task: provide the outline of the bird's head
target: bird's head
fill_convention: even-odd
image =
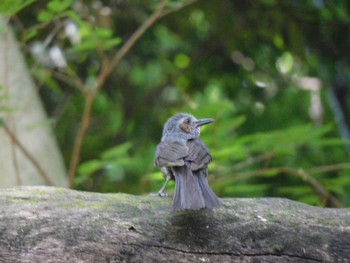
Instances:
[[[165,124],[163,130],[163,138],[167,137],[171,135],[180,139],[189,140],[200,136],[200,126],[213,122],[214,120],[210,118],[196,119],[193,115],[185,113],[179,113],[169,118]]]

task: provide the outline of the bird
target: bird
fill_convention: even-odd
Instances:
[[[215,121],[211,118],[196,119],[193,115],[186,113],[178,113],[168,119],[164,126],[161,140],[156,149],[154,166],[159,167],[166,180],[164,184],[158,193],[160,197],[165,195],[164,191],[169,181],[174,179],[175,183],[175,194],[173,200],[173,211],[188,210],[212,209],[221,205],[220,201],[210,187],[207,180],[208,174],[208,165],[212,160],[209,150],[202,140],[199,138],[201,126],[208,124]]]

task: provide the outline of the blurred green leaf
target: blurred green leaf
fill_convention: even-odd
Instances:
[[[79,175],[75,176],[74,181],[75,186],[80,186],[86,184],[87,184],[87,182],[91,179],[90,175],[86,174],[77,174]]]
[[[122,41],[121,42],[121,38],[117,37],[115,38],[114,38],[106,40],[106,41],[103,45],[103,50],[108,50],[119,45]]]
[[[121,42],[121,38],[117,37],[113,38],[110,34],[111,32],[108,30],[95,30],[97,31],[93,31],[86,33],[82,32],[82,35],[86,34],[83,41],[79,44],[75,45],[73,48],[73,50],[81,52],[85,52],[98,49],[107,50],[108,50],[120,44]]]
[[[285,74],[286,73],[290,72],[292,70],[294,63],[294,58],[292,54],[288,52],[284,52],[281,57],[278,58],[276,64],[277,67],[280,72]]]
[[[132,146],[133,145],[129,142],[127,142],[120,145],[118,145],[109,149],[100,155],[103,160],[111,160],[123,157],[124,156],[125,156]]]
[[[73,1],[74,0],[50,0],[47,5],[48,10],[54,13],[58,13],[57,14],[62,12],[69,8],[72,5]]]
[[[37,36],[38,32],[38,30],[37,29],[33,29],[31,30],[30,30],[27,32],[26,33],[24,36],[23,41],[27,41]]]
[[[350,140],[347,140],[339,138],[331,138],[327,139],[325,138],[321,138],[314,141],[315,145],[326,147],[324,146],[345,146],[350,144]]]
[[[81,52],[94,50],[96,47],[97,49],[96,44],[98,44],[94,41],[91,41],[87,40],[83,42],[75,46],[74,46],[73,50],[76,51],[77,51]]]
[[[276,0],[261,0],[261,1],[264,5],[271,6],[272,6],[276,4]]]
[[[219,159],[222,158],[230,158],[230,160],[233,156],[236,159],[242,159],[247,157],[247,151],[244,150],[241,145],[238,145],[236,144],[232,146],[230,145],[226,145],[225,147],[221,147],[221,149],[218,149],[212,150],[212,155]]]
[[[96,160],[90,160],[92,161],[88,161],[81,164],[78,169],[79,174],[81,174],[90,175],[103,168],[104,165],[102,161]]]
[[[313,205],[321,205],[321,202],[319,197],[315,195],[314,195],[311,193],[307,194],[306,194],[298,198],[298,201],[299,199],[301,203],[302,202]]]
[[[190,63],[190,59],[186,54],[180,53],[176,55],[174,62],[177,67],[181,69],[187,68]]]
[[[112,37],[113,33],[111,29],[103,28],[99,27],[94,30],[94,36],[95,34],[97,38],[102,39],[108,39]]]
[[[38,21],[41,22],[47,22],[51,21],[54,17],[54,14],[46,10],[44,10],[40,12],[38,16]]]
[[[0,3],[0,14],[7,16],[12,16],[19,12],[19,11],[36,1],[34,0],[1,0]]]
[[[109,181],[114,182],[124,179],[125,172],[123,166],[116,162],[111,162],[113,163],[108,163],[105,168],[106,174],[107,177]]]

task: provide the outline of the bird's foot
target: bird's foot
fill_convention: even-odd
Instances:
[[[156,193],[150,193],[149,196],[152,197],[166,197],[171,196],[167,193],[163,192],[160,192]]]
[[[169,194],[162,191],[159,191],[158,194],[158,196],[163,197],[168,197],[169,195]]]

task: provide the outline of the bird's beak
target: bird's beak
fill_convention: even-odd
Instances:
[[[198,127],[199,127],[206,124],[210,123],[214,121],[214,119],[210,118],[202,118],[204,119],[200,119],[196,121],[197,128]]]

